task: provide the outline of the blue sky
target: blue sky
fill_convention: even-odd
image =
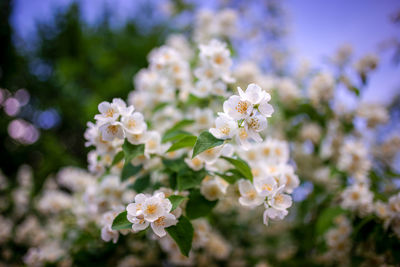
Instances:
[[[400,0],[337,0],[333,1],[313,0],[302,1],[298,0],[286,0],[285,5],[289,14],[289,23],[291,31],[288,40],[288,44],[295,53],[297,60],[307,59],[318,67],[324,67],[323,57],[332,54],[340,44],[349,43],[354,47],[355,57],[359,57],[369,52],[378,52],[378,45],[381,41],[395,37],[400,38],[400,25],[393,25],[389,19],[389,15],[400,9]],[[36,20],[48,20],[55,8],[67,5],[72,0],[15,0],[14,13],[11,21],[18,34],[24,38],[30,36],[34,30]],[[396,91],[400,92],[400,66],[394,67],[390,62],[390,57],[389,53],[384,53],[381,60],[382,64],[371,79],[367,89],[363,96],[363,101],[375,101],[388,103]],[[138,2],[143,2],[151,0],[120,1],[110,0],[81,0],[84,15],[88,21],[93,22],[100,13],[99,3],[110,5],[118,15],[118,18],[122,20],[131,14]]]

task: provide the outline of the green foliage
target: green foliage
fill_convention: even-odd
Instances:
[[[203,131],[205,132],[200,133],[199,137],[198,137],[193,149],[193,153],[192,158],[193,158],[199,154],[211,148],[219,146],[223,144],[224,140],[219,139],[215,138],[212,134],[207,131]]]
[[[225,180],[230,184],[233,184],[239,180],[239,179],[244,178],[245,178],[243,174],[242,176],[242,173],[236,169],[230,169],[225,172],[227,173],[214,173]]]
[[[194,219],[207,216],[217,204],[219,202],[217,201],[210,201],[204,198],[203,196],[198,189],[195,189],[190,192],[189,199],[186,206],[186,214],[189,219]]]
[[[132,144],[126,139],[122,147],[124,153],[125,163],[126,164],[136,157],[144,154],[144,151],[145,145],[143,144],[136,145]]]
[[[178,222],[175,226],[171,226],[165,229],[168,233],[176,243],[178,246],[182,254],[188,257],[192,246],[192,242],[194,234],[194,229],[191,223],[185,216],[181,216]]]
[[[134,191],[138,193],[142,193],[144,191],[148,188],[149,188],[151,184],[150,175],[148,174],[146,175],[145,175],[136,179],[136,180],[133,184],[128,187],[134,190]]]
[[[341,214],[344,214],[345,211],[339,207],[335,206],[337,207],[330,207],[324,210],[319,216],[316,226],[316,231],[319,236],[323,235],[329,228],[333,227],[334,223],[334,219]]]
[[[122,170],[121,175],[121,181],[123,181],[139,173],[142,169],[142,165],[135,166],[128,162],[129,163],[125,164]]]
[[[175,210],[175,209],[187,198],[179,195],[172,195],[167,198],[171,201],[172,207],[171,211]]]
[[[178,150],[182,148],[189,147],[193,147],[196,142],[197,138],[198,137],[192,136],[186,136],[180,139],[172,145],[171,146],[167,151],[168,152],[172,152]]]
[[[239,173],[245,178],[252,181],[253,179],[253,175],[249,166],[245,161],[238,157],[236,159],[227,157],[221,157],[230,163],[236,168],[236,173],[235,171],[236,177],[234,178],[237,178]]]
[[[187,167],[182,169],[177,173],[177,184],[178,190],[182,191],[185,190],[193,188],[199,185],[204,178],[207,174],[206,170],[195,171]]]
[[[127,211],[123,211],[125,212],[122,212],[116,216],[112,224],[112,230],[116,230],[131,229],[132,227],[132,223],[128,221],[127,216]]]

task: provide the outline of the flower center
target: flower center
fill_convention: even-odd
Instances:
[[[147,214],[154,214],[157,210],[157,205],[153,204],[151,204],[147,206],[146,211]]]
[[[245,114],[247,111],[248,107],[248,103],[244,101],[239,101],[235,109],[241,114]]]
[[[109,108],[106,112],[106,114],[105,112],[106,117],[113,117],[115,113],[115,110],[113,108]]]
[[[157,219],[154,223],[155,224],[158,226],[165,226],[166,222],[165,224],[165,216],[161,216],[161,217]]]
[[[107,127],[108,134],[109,133],[113,135],[115,135],[118,131],[118,126],[114,125],[111,125]]]

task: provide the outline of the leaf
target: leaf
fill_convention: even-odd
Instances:
[[[171,201],[172,204],[172,208],[171,211],[175,210],[183,201],[183,200],[187,198],[179,195],[172,195],[167,198]]]
[[[178,222],[175,226],[171,226],[165,229],[178,246],[181,252],[184,256],[188,257],[192,246],[192,242],[194,234],[194,229],[191,223],[185,216],[181,216]]]
[[[141,171],[142,167],[142,165],[135,166],[133,165],[129,162],[125,163],[121,173],[121,181],[123,181],[135,175]]]
[[[195,219],[201,217],[207,216],[216,205],[218,201],[210,201],[204,198],[204,197],[197,188],[196,190],[192,190],[189,196],[189,199],[186,205],[186,216],[190,219]]]
[[[193,124],[196,121],[189,119],[185,119],[177,123],[171,128],[166,132],[170,132],[175,131],[181,129],[186,126]]]
[[[218,146],[222,145],[224,142],[224,140],[215,138],[212,134],[207,131],[203,131],[198,137],[193,149],[193,154],[192,158],[205,151],[208,149]]]
[[[128,229],[132,229],[132,223],[128,221],[127,216],[127,211],[123,211],[125,212],[122,212],[115,217],[112,224],[112,230],[119,230]]]
[[[131,185],[128,187],[134,190],[138,193],[140,193],[144,191],[145,190],[150,187],[150,175],[146,175],[136,179],[136,181]]]
[[[170,103],[164,102],[162,102],[158,104],[154,107],[153,112],[154,113],[162,109],[168,105]]]
[[[192,135],[189,133],[180,129],[184,128],[184,127],[194,123],[194,120],[186,119],[183,120],[177,123],[172,127],[168,130],[166,131],[162,139],[162,143],[164,143],[170,141],[177,140],[181,138],[185,135]]]
[[[111,166],[113,166],[121,161],[124,157],[124,153],[125,152],[121,151],[117,153],[114,158],[112,162]]]
[[[247,163],[248,162],[246,162],[240,158],[239,157],[235,159],[234,158],[224,157],[225,156],[221,157],[233,165],[239,173],[243,175],[244,177],[245,178],[252,181],[253,179],[253,175],[251,171],[251,169]]]
[[[234,183],[242,178],[244,178],[242,174],[236,169],[231,169],[227,171],[225,172],[227,173],[214,173],[219,176],[225,180],[230,184],[234,184]]]
[[[169,132],[165,134],[164,135],[162,139],[162,143],[170,142],[171,141],[175,141],[183,138],[187,136],[193,136],[190,133],[182,130],[176,130],[178,131]]]
[[[318,235],[322,235],[323,234],[330,228],[334,225],[334,219],[341,214],[343,214],[345,211],[339,207],[332,207],[324,210],[319,217],[318,220],[316,224],[316,231]]]
[[[163,164],[166,168],[166,169],[171,171],[177,173],[182,169],[187,168],[187,166],[185,163],[183,158],[178,158],[180,159],[171,159],[173,160],[168,159],[164,159],[162,160]]]
[[[167,151],[168,152],[176,151],[177,150],[186,147],[193,147],[196,142],[197,138],[196,136],[187,136],[182,138],[172,145]]]
[[[199,185],[207,174],[205,170],[195,171],[187,167],[183,169],[181,169],[178,173],[177,178],[177,182],[178,190],[181,191],[193,188]]]
[[[122,146],[125,158],[125,162],[129,162],[136,157],[144,154],[144,150],[145,146],[144,144],[134,145],[125,140],[124,144]]]

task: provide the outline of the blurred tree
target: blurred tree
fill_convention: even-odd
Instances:
[[[17,51],[12,41],[12,30],[8,21],[12,8],[12,0],[2,1],[1,16],[1,41],[4,47],[1,51],[1,69],[0,86],[8,89],[12,92],[20,88],[26,88],[31,94],[30,104],[18,115],[42,128],[40,140],[31,146],[22,145],[8,137],[7,128],[10,118],[1,117],[0,168],[8,175],[14,175],[19,165],[27,163],[33,166],[38,187],[48,175],[63,166],[71,164],[86,167],[86,153],[83,135],[86,125],[96,112],[98,103],[105,100],[110,100],[114,97],[125,97],[132,89],[132,78],[136,71],[147,65],[146,57],[149,51],[162,41],[166,27],[154,27],[144,35],[133,20],[118,28],[111,28],[109,21],[109,17],[106,11],[101,22],[94,26],[90,26],[81,19],[79,5],[74,3],[66,11],[58,11],[52,24],[38,24],[38,41],[32,50]],[[41,112],[53,108],[61,121],[46,129],[46,116],[39,116]]]

